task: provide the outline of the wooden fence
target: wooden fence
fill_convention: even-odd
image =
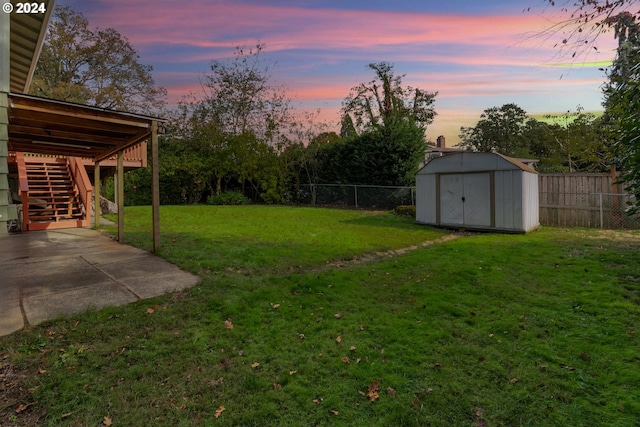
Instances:
[[[556,226],[606,228],[616,229],[623,228],[640,228],[640,216],[630,217],[624,212],[632,196],[625,194],[622,185],[616,183],[615,169],[610,173],[573,173],[539,174],[539,195],[540,221],[542,225]]]

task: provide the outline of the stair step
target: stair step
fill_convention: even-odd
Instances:
[[[29,185],[29,222],[37,224],[38,229],[42,229],[48,223],[63,223],[67,221],[71,224],[77,221],[82,221],[85,215],[74,181],[66,161],[48,160],[30,160],[26,157],[25,161],[26,171],[26,178]]]
[[[37,221],[42,222],[56,221],[60,220],[81,219],[83,215],[75,215],[71,216],[67,215],[52,215],[48,216],[36,217],[29,216],[30,221],[35,222]]]
[[[31,188],[32,186],[37,187],[47,187],[56,186],[61,187],[73,185],[71,180],[59,180],[53,181],[55,180],[47,181],[38,180],[36,181],[29,181],[29,187]]]
[[[32,186],[38,188],[62,187],[67,187],[71,185],[73,183],[69,182],[67,183],[48,183],[50,184],[44,183],[39,183],[35,184],[29,183],[30,190]]]
[[[84,215],[80,212],[74,212],[70,213],[65,212],[61,213],[40,213],[32,215],[28,215],[30,220],[41,220],[57,218],[80,218]]]
[[[64,193],[53,193],[49,192],[41,194],[42,195],[37,195],[30,192],[29,199],[29,201],[35,201],[37,202],[43,200],[54,199],[71,198],[75,198],[75,194],[66,192]]]

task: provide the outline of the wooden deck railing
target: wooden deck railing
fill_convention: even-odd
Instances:
[[[74,191],[78,193],[82,202],[84,211],[83,220],[83,226],[90,226],[91,214],[91,205],[93,188],[81,159],[74,157],[69,157],[67,159],[72,176],[73,174]]]
[[[23,230],[26,223],[27,227],[29,223],[29,185],[26,170],[26,166],[23,153],[15,153],[15,157],[18,169],[18,190],[20,194],[21,198],[22,206],[22,218]]]
[[[143,142],[123,151],[123,156],[125,167],[141,167],[143,168],[147,166],[147,142]],[[67,156],[57,155],[45,155],[34,153],[24,153],[24,156],[31,157],[65,158]],[[102,166],[115,166],[117,162],[117,157],[115,155],[101,162]],[[83,163],[87,166],[93,166],[93,159],[83,158]],[[13,156],[15,155],[12,151],[9,155]]]
[[[143,142],[123,151],[124,168],[142,168],[147,167],[147,142]],[[101,166],[115,167],[117,164],[117,155],[113,156],[100,162]],[[82,159],[86,167],[93,167],[93,161],[90,159]]]

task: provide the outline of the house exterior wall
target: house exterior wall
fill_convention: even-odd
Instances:
[[[7,234],[7,221],[17,218],[15,206],[9,204],[8,165],[8,95],[10,88],[10,14],[6,13],[0,13],[0,235]]]

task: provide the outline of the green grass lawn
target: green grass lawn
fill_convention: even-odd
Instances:
[[[0,376],[12,374],[18,399],[9,406],[0,401],[0,425],[26,425],[26,421],[59,426],[150,426],[281,425],[482,426],[636,426],[640,417],[640,233],[547,228],[525,235],[470,234],[447,240],[443,231],[414,225],[412,220],[378,212],[258,206],[229,207],[183,206],[162,208],[162,256],[204,277],[200,284],[190,290],[129,305],[63,318],[0,339]],[[150,209],[126,208],[126,239],[143,247],[150,247]],[[392,256],[387,251],[417,245],[416,249]]]

